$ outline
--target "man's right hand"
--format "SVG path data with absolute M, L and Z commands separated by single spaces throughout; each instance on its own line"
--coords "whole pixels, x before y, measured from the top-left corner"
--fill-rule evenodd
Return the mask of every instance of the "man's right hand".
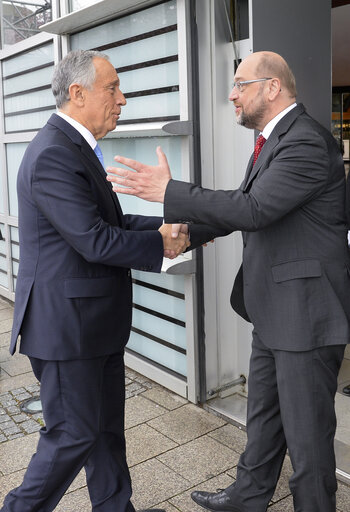
M 185 251 L 190 245 L 189 238 L 186 233 L 179 232 L 178 236 L 175 238 L 172 237 L 173 228 L 172 230 L 172 224 L 164 224 L 158 229 L 163 238 L 164 253 L 164 257 L 168 258 L 173 259 L 181 253 Z

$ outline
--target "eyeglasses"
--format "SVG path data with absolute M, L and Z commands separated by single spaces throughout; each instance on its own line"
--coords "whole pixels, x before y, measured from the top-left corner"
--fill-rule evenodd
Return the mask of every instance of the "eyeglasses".
M 248 81 L 235 82 L 232 84 L 232 88 L 236 88 L 240 94 L 243 90 L 245 85 L 252 83 L 265 81 L 273 79 L 271 78 L 259 78 L 261 79 L 247 80 Z

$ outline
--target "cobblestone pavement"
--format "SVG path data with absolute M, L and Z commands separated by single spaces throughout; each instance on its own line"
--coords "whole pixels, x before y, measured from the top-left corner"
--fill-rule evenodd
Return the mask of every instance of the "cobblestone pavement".
M 133 485 L 133 502 L 136 509 L 156 508 L 171 512 L 204 512 L 190 498 L 191 491 L 195 489 L 214 491 L 218 488 L 225 488 L 234 480 L 239 456 L 244 449 L 246 438 L 245 432 L 160 386 L 134 371 L 126 369 L 126 430 L 127 454 Z M 40 429 L 44 423 L 41 413 L 29 414 L 22 411 L 21 404 L 32 397 L 37 397 L 40 390 L 26 357 L 19 354 L 11 357 L 8 350 L 13 311 L 12 305 L 0 298 L 0 508 L 7 493 L 21 483 L 25 470 L 36 447 Z M 54 512 L 88 512 L 91 508 L 83 470 L 77 477 L 56 508 Z M 292 470 L 290 461 L 287 456 L 279 483 L 269 507 L 269 512 L 293 512 L 293 505 L 288 483 Z M 350 512 L 350 488 L 339 481 L 337 497 L 337 512 Z

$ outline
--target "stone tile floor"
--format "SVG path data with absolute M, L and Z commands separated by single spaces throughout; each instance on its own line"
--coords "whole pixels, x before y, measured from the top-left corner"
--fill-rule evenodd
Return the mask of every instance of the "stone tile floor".
M 198 489 L 214 491 L 218 488 L 225 488 L 234 480 L 239 455 L 243 451 L 246 439 L 245 432 L 156 384 L 127 368 L 126 377 L 126 434 L 128 461 L 133 482 L 133 502 L 136 509 L 162 508 L 168 512 L 204 512 L 190 498 L 191 490 Z M 35 449 L 39 435 L 38 431 L 44 423 L 41 413 L 32 415 L 22 412 L 20 402 L 39 394 L 39 386 L 25 357 L 18 354 L 12 357 L 8 354 L 8 348 L 13 311 L 12 305 L 0 297 L 0 508 L 7 492 L 21 483 L 24 472 Z M 81 471 L 55 510 L 59 512 L 85 512 L 91 509 L 84 475 Z M 287 456 L 277 489 L 268 509 L 272 512 L 293 512 L 293 505 L 288 485 L 288 480 L 292 470 Z M 337 497 L 337 512 L 350 512 L 350 488 L 340 482 Z

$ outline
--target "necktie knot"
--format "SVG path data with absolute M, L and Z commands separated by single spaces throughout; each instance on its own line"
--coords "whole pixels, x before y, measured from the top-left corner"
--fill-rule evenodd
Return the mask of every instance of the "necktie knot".
M 96 144 L 96 148 L 95 146 L 94 151 L 100 162 L 103 168 L 105 168 L 103 156 L 102 152 L 98 144 Z
M 262 149 L 262 148 L 266 141 L 266 139 L 260 134 L 257 138 L 254 150 L 254 156 L 253 165 L 254 165 Z

